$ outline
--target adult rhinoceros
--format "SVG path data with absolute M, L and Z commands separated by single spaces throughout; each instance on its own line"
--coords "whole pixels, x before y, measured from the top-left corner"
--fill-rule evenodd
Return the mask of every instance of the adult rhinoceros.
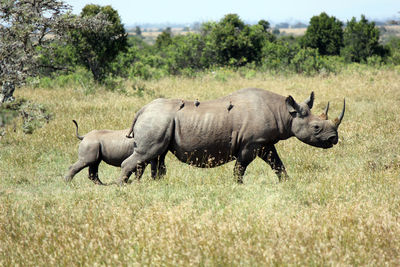
M 242 178 L 248 165 L 258 156 L 268 163 L 275 172 L 280 180 L 287 175 L 283 164 L 278 155 L 274 145 L 279 141 L 295 136 L 304 143 L 317 147 L 329 148 L 338 143 L 338 127 L 343 118 L 345 110 L 345 102 L 342 112 L 338 118 L 333 121 L 328 120 L 327 115 L 329 104 L 322 115 L 318 116 L 311 114 L 314 98 L 313 91 L 309 98 L 302 103 L 297 103 L 292 96 L 285 97 L 265 90 L 254 88 L 240 90 L 219 99 L 201 102 L 186 101 L 177 99 L 157 99 L 144 106 L 136 115 L 128 135 L 133 134 L 135 141 L 134 153 L 121 163 L 121 177 L 116 181 L 117 185 L 127 182 L 131 173 L 157 157 L 164 157 L 169 150 L 181 161 L 199 167 L 215 167 L 236 159 L 234 173 L 238 182 L 242 184 Z

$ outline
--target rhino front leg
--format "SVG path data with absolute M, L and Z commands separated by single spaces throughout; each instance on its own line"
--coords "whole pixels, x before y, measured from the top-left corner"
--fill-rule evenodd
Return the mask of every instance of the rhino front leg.
M 239 151 L 239 153 L 235 164 L 234 171 L 234 175 L 238 183 L 241 184 L 243 183 L 243 177 L 245 173 L 247 167 L 254 159 L 256 155 L 254 152 L 253 146 L 249 146 Z
M 272 145 L 261 151 L 258 156 L 263 159 L 266 163 L 268 163 L 277 176 L 280 182 L 289 179 L 285 167 L 278 154 L 274 145 Z

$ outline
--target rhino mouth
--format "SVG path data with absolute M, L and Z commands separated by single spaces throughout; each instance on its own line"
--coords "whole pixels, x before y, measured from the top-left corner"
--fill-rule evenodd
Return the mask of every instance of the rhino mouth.
M 324 142 L 321 147 L 324 149 L 332 148 L 334 144 L 330 142 Z
M 337 144 L 338 142 L 338 137 L 336 136 L 332 136 L 325 141 L 321 143 L 321 147 L 325 149 L 330 148 Z

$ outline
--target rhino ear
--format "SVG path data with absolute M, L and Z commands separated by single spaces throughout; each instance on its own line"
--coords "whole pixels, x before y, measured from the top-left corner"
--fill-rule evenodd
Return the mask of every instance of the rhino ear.
M 314 100 L 314 92 L 312 91 L 309 98 L 305 100 L 305 104 L 307 104 L 310 109 L 312 109 Z
M 289 95 L 286 99 L 285 101 L 287 108 L 289 112 L 289 113 L 293 115 L 299 111 L 299 106 L 293 98 L 293 97 Z

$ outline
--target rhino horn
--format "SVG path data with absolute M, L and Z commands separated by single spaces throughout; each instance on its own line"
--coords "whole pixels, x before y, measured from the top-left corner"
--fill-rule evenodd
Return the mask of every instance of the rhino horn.
M 345 110 L 345 100 L 344 98 L 343 104 L 343 108 L 341 113 L 334 121 L 334 125 L 335 123 L 336 128 L 338 128 L 344 116 Z
M 324 111 L 320 116 L 321 119 L 328 120 L 328 112 L 330 103 L 328 102 L 326 107 Z

